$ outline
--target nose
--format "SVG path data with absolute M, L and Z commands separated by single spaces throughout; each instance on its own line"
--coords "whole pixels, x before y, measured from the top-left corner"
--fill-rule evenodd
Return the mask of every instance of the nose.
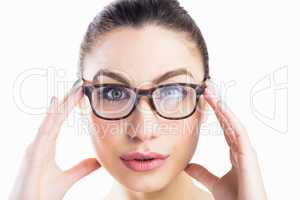
M 130 128 L 127 132 L 127 134 L 131 140 L 136 140 L 143 141 L 151 140 L 158 137 L 159 135 L 157 128 L 158 127 L 157 116 L 155 112 L 152 108 L 150 103 L 147 98 L 147 97 L 143 96 L 142 98 L 141 96 L 139 103 L 137 104 L 135 109 L 129 118 L 131 127 Z

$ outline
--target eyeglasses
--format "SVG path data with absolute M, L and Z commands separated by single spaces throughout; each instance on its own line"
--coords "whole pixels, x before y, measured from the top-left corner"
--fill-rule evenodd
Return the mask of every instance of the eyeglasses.
M 151 108 L 160 116 L 164 118 L 173 120 L 186 118 L 192 115 L 196 110 L 199 98 L 206 88 L 206 84 L 180 83 L 171 83 L 159 85 L 148 89 L 140 89 L 121 84 L 114 83 L 94 84 L 92 82 L 82 79 L 84 83 L 83 88 L 84 93 L 88 98 L 93 112 L 97 117 L 108 120 L 119 120 L 128 117 L 134 110 L 138 104 L 141 97 L 146 96 L 148 97 Z

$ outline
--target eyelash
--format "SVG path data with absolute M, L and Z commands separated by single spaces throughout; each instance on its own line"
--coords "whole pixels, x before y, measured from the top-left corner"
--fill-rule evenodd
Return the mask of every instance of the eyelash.
M 98 90 L 97 95 L 97 96 L 99 99 L 102 95 L 103 99 L 104 99 L 110 102 L 120 101 L 122 100 L 129 99 L 130 97 L 130 93 L 120 86 L 107 86 Z M 183 98 L 187 96 L 187 91 L 183 88 L 179 86 L 168 86 L 164 88 L 162 87 L 159 92 L 160 97 L 163 98 L 164 96 L 164 93 L 169 91 L 173 92 L 174 90 L 179 91 L 180 95 Z M 107 93 L 117 89 L 122 93 L 121 96 L 122 97 L 116 100 Z M 165 95 L 166 96 L 168 96 L 168 94 Z M 173 93 L 170 94 L 173 95 Z
M 178 91 L 178 89 L 181 94 L 182 92 L 182 96 L 185 97 L 187 94 L 187 92 L 184 88 L 176 86 L 169 86 L 171 87 L 163 88 L 164 90 L 168 90 L 167 93 L 170 89 L 171 91 L 175 89 L 176 90 Z M 163 90 L 162 92 L 164 92 Z
M 116 100 L 112 98 L 114 97 L 109 97 L 108 93 L 116 89 L 117 89 L 122 92 L 122 98 L 119 98 L 122 100 L 130 98 L 130 95 L 127 91 L 126 93 L 126 89 L 120 87 L 108 86 L 103 88 L 102 88 L 98 91 L 97 96 L 100 97 L 98 96 L 103 96 L 104 99 L 108 101 L 119 101 L 121 100 Z M 124 98 L 123 95 L 126 95 Z

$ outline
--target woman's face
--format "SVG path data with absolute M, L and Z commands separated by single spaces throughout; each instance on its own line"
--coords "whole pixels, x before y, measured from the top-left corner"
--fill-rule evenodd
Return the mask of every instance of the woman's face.
M 196 112 L 188 118 L 177 120 L 171 120 L 163 118 L 156 114 L 151 108 L 146 98 L 142 98 L 134 111 L 127 118 L 119 120 L 107 120 L 99 118 L 91 112 L 88 114 L 91 126 L 93 127 L 92 141 L 97 154 L 97 158 L 103 167 L 121 184 L 132 190 L 140 192 L 147 192 L 160 190 L 172 181 L 185 167 L 191 159 L 196 148 L 198 140 L 198 132 L 207 107 L 202 96 L 201 96 L 198 103 Z M 154 86 L 152 80 L 156 79 L 167 72 L 183 68 L 190 72 L 193 77 L 184 73 L 166 79 L 157 84 L 181 82 L 194 83 L 200 84 L 204 76 L 204 70 L 200 55 L 193 42 L 189 42 L 183 33 L 179 33 L 155 26 L 148 25 L 140 29 L 129 28 L 123 28 L 115 30 L 106 35 L 101 40 L 85 58 L 83 76 L 87 80 L 92 80 L 99 70 L 103 69 L 119 73 L 129 80 L 131 85 L 137 88 L 147 89 Z M 131 152 L 149 152 L 147 151 L 155 152 L 169 156 L 163 165 L 157 168 L 147 171 L 135 171 L 127 167 L 123 162 L 120 157 L 125 154 Z M 97 81 L 101 83 L 122 83 L 115 79 L 104 75 L 99 75 Z M 84 102 L 88 103 L 87 97 Z

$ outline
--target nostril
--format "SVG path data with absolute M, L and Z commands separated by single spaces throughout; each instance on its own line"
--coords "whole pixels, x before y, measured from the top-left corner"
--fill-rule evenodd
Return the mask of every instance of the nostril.
M 156 137 L 157 137 L 153 130 L 149 132 L 145 131 L 140 129 L 141 130 L 136 130 L 136 133 L 132 133 L 132 132 L 127 134 L 128 138 L 133 142 L 144 142 L 148 140 L 150 140 Z

